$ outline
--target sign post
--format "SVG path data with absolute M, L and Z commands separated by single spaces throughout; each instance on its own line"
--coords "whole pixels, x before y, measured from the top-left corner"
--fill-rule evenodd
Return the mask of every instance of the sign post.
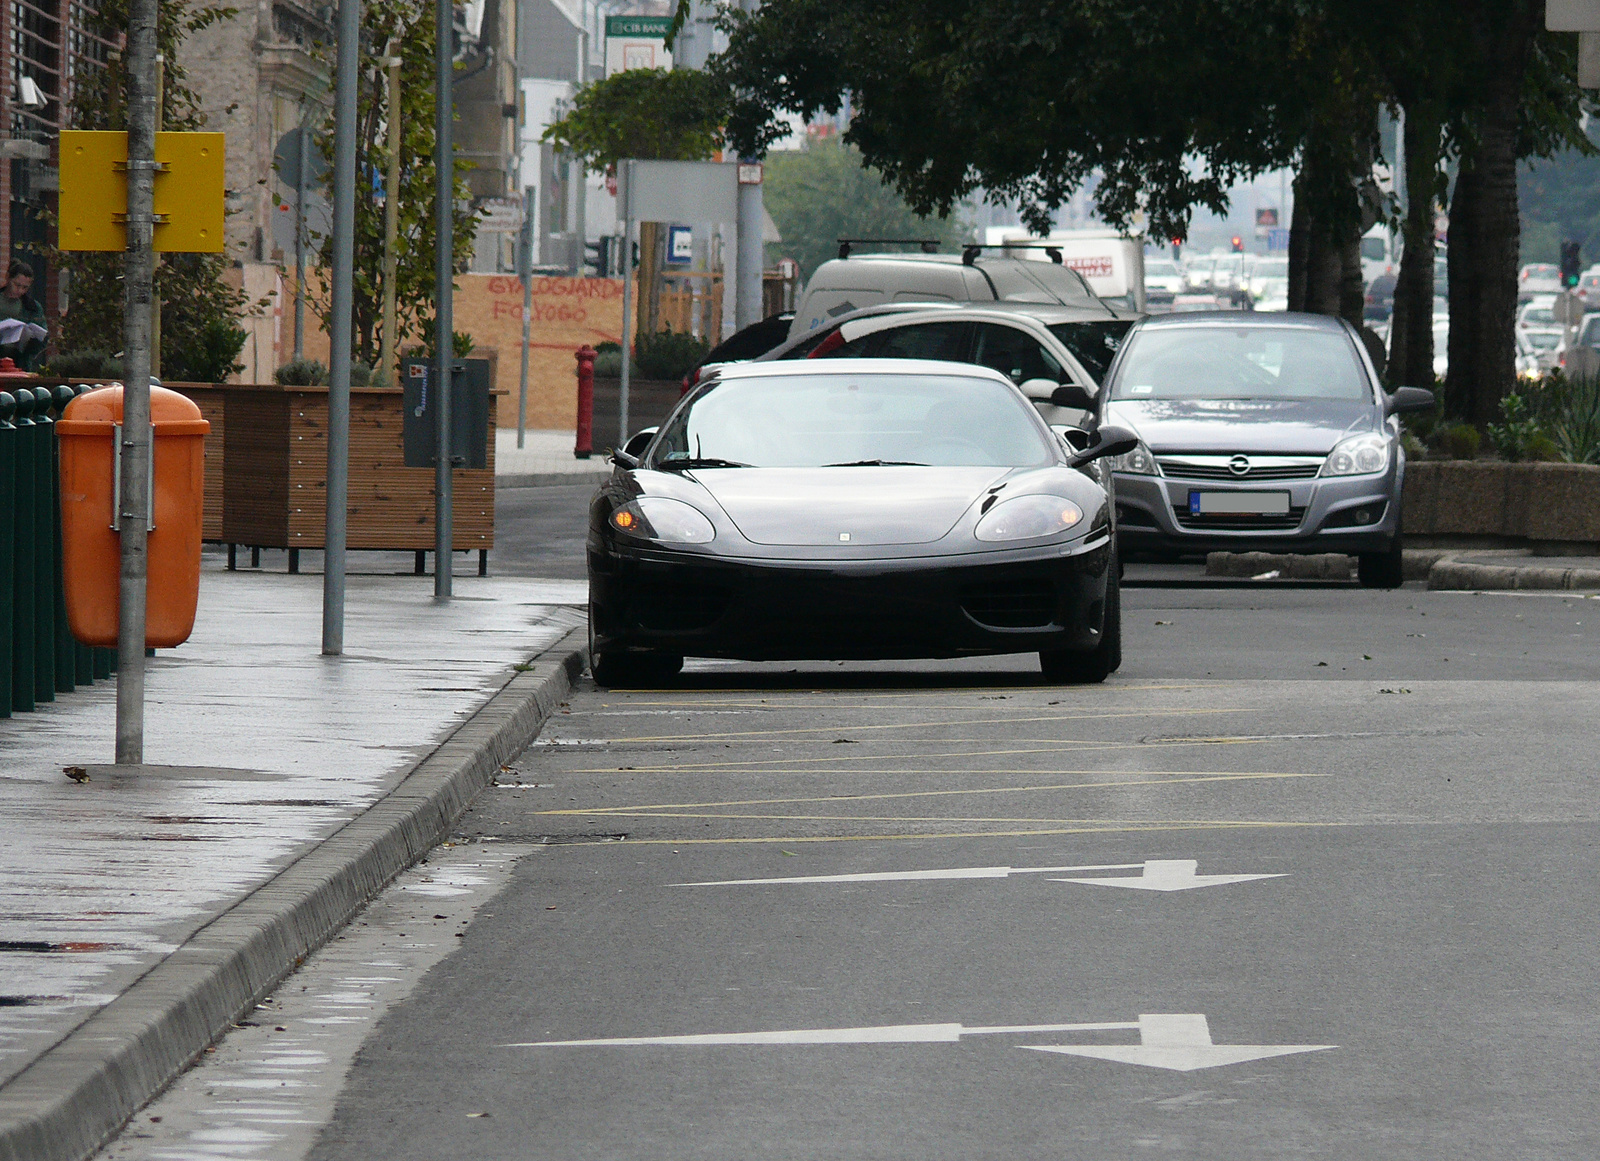
M 435 164 L 436 168 L 435 375 L 437 430 L 435 520 L 435 600 L 450 601 L 452 594 L 453 562 L 453 479 L 451 457 L 451 388 L 453 364 L 453 213 L 454 209 L 453 124 L 453 0 L 436 0 L 436 55 Z

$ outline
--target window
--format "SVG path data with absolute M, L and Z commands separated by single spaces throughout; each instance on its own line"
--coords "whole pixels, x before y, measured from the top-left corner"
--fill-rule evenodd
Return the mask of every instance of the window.
M 1142 333 L 1126 353 L 1113 398 L 1136 400 L 1312 399 L 1369 400 L 1373 398 L 1352 343 L 1345 334 L 1286 327 L 1205 327 L 1166 328 Z
M 1033 337 L 1023 330 L 998 324 L 979 324 L 977 342 L 972 361 L 1005 374 L 1018 384 L 1030 379 L 1043 378 L 1058 383 L 1069 379 L 1059 362 Z
M 865 337 L 841 349 L 840 355 L 866 354 L 872 357 L 925 359 L 964 362 L 967 355 L 969 324 L 960 322 L 942 322 L 890 328 Z

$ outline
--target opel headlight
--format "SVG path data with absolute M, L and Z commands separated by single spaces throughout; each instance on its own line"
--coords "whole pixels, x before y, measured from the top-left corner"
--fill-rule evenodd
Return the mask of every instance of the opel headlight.
M 714 527 L 706 516 L 690 504 L 665 497 L 644 497 L 620 506 L 610 515 L 610 523 L 613 528 L 627 536 L 670 543 L 706 543 L 715 538 Z
M 1070 500 L 1053 495 L 1027 495 L 997 504 L 979 521 L 973 533 L 977 539 L 990 542 L 1047 537 L 1063 532 L 1079 523 L 1083 517 L 1082 510 Z
M 1385 471 L 1389 464 L 1390 452 L 1388 436 L 1380 433 L 1369 433 L 1348 438 L 1338 443 L 1329 454 L 1321 471 L 1322 476 L 1341 476 L 1375 474 Z
M 1152 454 L 1146 445 L 1141 440 L 1139 445 L 1133 450 L 1123 455 L 1111 458 L 1110 463 L 1113 471 L 1147 475 L 1160 475 Z

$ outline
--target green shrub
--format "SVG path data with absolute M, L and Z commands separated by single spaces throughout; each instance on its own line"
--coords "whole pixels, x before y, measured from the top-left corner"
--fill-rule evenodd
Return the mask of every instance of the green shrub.
M 596 377 L 615 378 L 620 377 L 621 369 L 621 349 L 617 344 L 602 344 L 601 347 L 610 346 L 611 350 L 598 350 L 594 364 L 594 373 Z
M 177 382 L 220 383 L 244 368 L 237 360 L 248 335 L 229 315 L 206 319 L 183 345 L 173 344 L 164 348 L 161 359 L 162 377 Z
M 1528 399 L 1513 391 L 1502 398 L 1500 407 L 1503 423 L 1488 425 L 1488 431 L 1493 447 L 1500 456 L 1509 462 L 1520 462 L 1533 458 L 1530 449 L 1534 439 L 1545 439 Z
M 123 362 L 106 350 L 86 349 L 61 353 L 51 357 L 40 370 L 41 376 L 102 381 L 120 379 L 123 374 Z
M 1472 425 L 1462 423 L 1454 423 L 1446 426 L 1438 432 L 1435 442 L 1437 447 L 1450 459 L 1475 459 L 1482 441 L 1480 434 Z
M 280 385 L 307 386 L 324 386 L 328 384 L 328 368 L 320 361 L 302 358 L 282 365 L 274 372 L 274 381 Z
M 1527 448 L 1529 461 L 1560 462 L 1565 458 L 1558 444 L 1541 430 L 1530 439 Z
M 1593 373 L 1562 378 L 1558 385 L 1552 385 L 1551 393 L 1554 397 L 1546 403 L 1547 427 L 1563 458 L 1572 463 L 1600 464 L 1600 374 Z
M 635 355 L 639 377 L 643 379 L 670 380 L 680 379 L 704 359 L 711 349 L 709 344 L 689 334 L 672 332 L 669 328 L 653 336 L 642 336 L 635 340 Z

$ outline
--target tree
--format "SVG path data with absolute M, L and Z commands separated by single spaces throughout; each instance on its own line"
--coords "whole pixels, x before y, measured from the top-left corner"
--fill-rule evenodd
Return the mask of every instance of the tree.
M 161 305 L 160 373 L 173 381 L 220 381 L 243 368 L 236 360 L 246 337 L 236 318 L 257 306 L 223 280 L 232 261 L 224 254 L 167 254 L 156 271 Z M 57 261 L 69 277 L 70 308 L 63 321 L 60 347 L 63 351 L 99 349 L 119 344 L 123 331 L 122 254 L 103 252 L 58 252 Z M 189 6 L 179 0 L 163 0 L 158 11 L 157 42 L 165 61 L 161 130 L 199 130 L 204 122 L 195 93 L 187 87 L 181 47 L 185 36 L 236 14 L 236 9 L 212 4 Z M 126 68 L 119 57 L 80 75 L 74 86 L 70 118 L 75 129 L 124 130 Z M 104 0 L 96 8 L 83 10 L 87 32 L 114 43 L 128 26 L 127 0 Z
M 965 226 L 954 216 L 942 218 L 917 215 L 880 175 L 863 165 L 859 151 L 834 137 L 810 138 L 802 151 L 769 154 L 764 177 L 764 204 L 783 238 L 782 250 L 798 262 L 802 277 L 808 279 L 817 266 L 836 255 L 839 237 L 933 238 L 948 248 L 964 238 Z
M 706 160 L 722 145 L 729 93 L 720 79 L 700 70 L 630 69 L 583 86 L 574 97 L 570 111 L 547 128 L 541 140 L 581 160 L 588 170 L 605 173 L 623 159 L 678 160 Z M 637 306 L 635 334 L 650 334 L 659 315 L 660 271 L 663 236 L 656 223 L 640 223 L 640 294 Z
M 383 62 L 385 46 L 397 41 L 401 62 L 400 105 L 401 149 L 396 253 L 397 343 L 411 337 L 431 344 L 435 302 L 436 233 L 433 227 L 436 201 L 434 61 L 435 43 L 433 6 L 423 0 L 369 0 L 363 6 L 361 36 L 364 50 L 359 58 L 356 132 L 358 185 L 353 234 L 353 360 L 375 367 L 378 362 L 384 286 L 384 198 L 358 196 L 364 181 L 384 181 L 389 169 L 387 71 Z M 464 269 L 472 254 L 479 215 L 465 206 L 470 196 L 463 175 L 472 163 L 457 156 L 454 162 L 453 260 L 456 271 Z M 321 182 L 332 204 L 333 112 L 329 111 L 318 139 L 323 157 L 331 163 Z M 327 326 L 331 318 L 331 280 L 325 278 L 320 291 L 309 289 L 308 301 Z M 331 271 L 333 237 L 312 231 L 322 271 Z

